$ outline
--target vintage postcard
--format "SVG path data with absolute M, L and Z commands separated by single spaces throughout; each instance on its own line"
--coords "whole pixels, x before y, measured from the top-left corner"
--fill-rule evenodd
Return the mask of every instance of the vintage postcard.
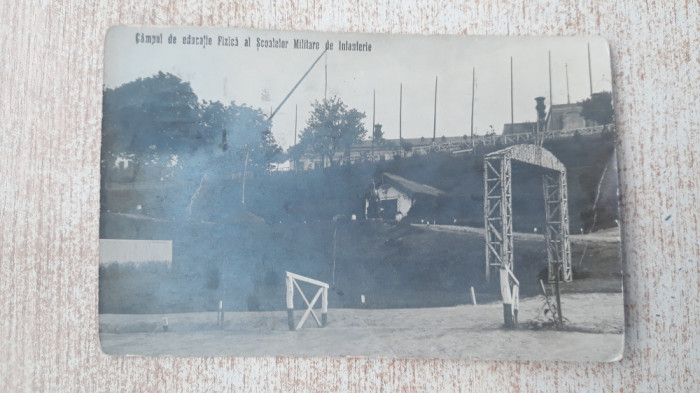
M 131 26 L 110 28 L 106 38 L 103 100 L 99 282 L 99 325 L 102 350 L 115 355 L 246 356 L 361 356 L 374 357 L 614 361 L 623 357 L 624 323 L 611 63 L 607 42 L 595 37 L 505 37 L 415 36 Z

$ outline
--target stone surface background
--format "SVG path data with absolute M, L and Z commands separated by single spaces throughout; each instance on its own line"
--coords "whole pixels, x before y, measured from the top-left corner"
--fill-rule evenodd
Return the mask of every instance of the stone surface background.
M 700 252 L 698 226 L 700 160 L 700 4 L 695 0 L 599 1 L 555 0 L 536 2 L 527 0 L 454 2 L 442 1 L 225 1 L 159 2 L 148 0 L 27 2 L 9 1 L 0 4 L 0 131 L 0 391 L 382 391 L 393 391 L 690 392 L 700 387 L 698 269 Z M 439 34 L 560 35 L 601 35 L 611 42 L 619 140 L 626 316 L 626 354 L 622 361 L 609 364 L 588 363 L 296 358 L 177 358 L 109 357 L 99 349 L 97 316 L 100 123 L 104 34 L 108 26 L 117 24 L 194 25 L 271 29 Z

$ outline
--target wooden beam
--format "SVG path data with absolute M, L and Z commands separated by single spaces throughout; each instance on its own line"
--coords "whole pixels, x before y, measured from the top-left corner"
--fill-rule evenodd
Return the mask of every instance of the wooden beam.
M 312 303 L 307 303 L 308 307 L 304 313 L 299 323 L 295 329 L 300 329 L 303 325 L 308 317 L 309 313 L 313 316 L 318 326 L 323 326 L 313 311 L 312 307 L 318 299 L 322 292 L 323 292 L 324 288 L 319 288 L 311 302 Z M 306 301 L 305 296 L 304 299 Z
M 287 271 L 286 274 L 287 276 L 295 279 L 301 281 L 326 288 L 329 288 L 329 284 L 328 284 L 324 282 L 313 279 L 293 273 Z
M 306 315 L 310 312 L 320 327 L 321 324 L 317 316 L 313 310 L 313 304 L 314 306 L 316 299 L 317 301 L 317 296 L 313 298 L 315 299 L 310 303 L 296 281 L 294 279 L 293 282 L 302 297 L 302 298 L 307 306 L 307 309 L 304 314 Z M 302 318 L 305 319 L 305 317 Z M 319 288 L 322 289 L 324 288 Z
M 288 325 L 290 330 L 295 330 L 294 318 L 293 313 L 294 304 L 293 300 L 294 294 L 293 278 L 287 274 L 286 279 L 286 302 L 288 318 Z

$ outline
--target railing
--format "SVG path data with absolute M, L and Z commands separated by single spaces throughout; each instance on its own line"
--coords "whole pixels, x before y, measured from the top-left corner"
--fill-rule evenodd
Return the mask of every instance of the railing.
M 329 284 L 323 282 L 286 271 L 286 301 L 288 316 L 288 321 L 289 329 L 293 331 L 301 328 L 310 314 L 313 317 L 319 327 L 325 327 L 327 323 L 328 293 Z M 307 308 L 299 322 L 295 326 L 293 313 L 294 307 L 294 289 L 296 288 L 307 306 Z M 298 281 L 304 282 L 320 287 L 310 303 L 297 282 Z M 321 321 L 314 311 L 313 308 L 319 297 L 322 297 L 321 316 Z
M 473 149 L 478 146 L 495 146 L 497 145 L 506 146 L 525 143 L 534 143 L 536 138 L 546 140 L 566 137 L 570 137 L 574 135 L 590 135 L 601 134 L 607 131 L 614 132 L 615 128 L 614 124 L 567 130 L 545 131 L 537 133 L 524 133 L 505 135 L 487 135 L 477 136 L 473 138 L 465 138 L 461 141 L 454 141 L 439 143 L 436 141 L 429 145 L 415 146 L 411 148 L 411 151 L 405 151 L 398 147 L 392 150 L 384 150 L 380 152 L 370 153 L 364 153 L 359 156 L 355 155 L 350 157 L 340 159 L 339 161 L 348 164 L 355 164 L 365 162 L 379 161 L 388 154 L 392 156 L 399 155 L 409 157 L 413 155 L 426 155 L 432 152 L 466 152 Z

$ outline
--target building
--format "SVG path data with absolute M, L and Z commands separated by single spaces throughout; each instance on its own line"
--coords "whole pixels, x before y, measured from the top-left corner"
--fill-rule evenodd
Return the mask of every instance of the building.
M 544 124 L 542 131 L 565 131 L 585 128 L 599 125 L 594 122 L 585 118 L 582 114 L 583 106 L 581 103 L 561 104 L 551 106 L 544 120 L 539 116 L 544 116 L 544 107 L 539 108 L 538 117 Z M 523 122 L 514 124 L 508 123 L 504 124 L 503 129 L 503 135 L 510 135 L 534 133 L 537 131 L 538 122 Z
M 379 218 L 400 221 L 407 216 L 414 205 L 421 200 L 435 198 L 444 195 L 443 191 L 428 185 L 418 183 L 390 173 L 382 173 L 379 184 L 375 183 L 372 191 L 366 199 L 365 206 L 365 214 L 366 218 Z
M 521 123 L 512 123 L 514 124 L 508 123 L 504 124 L 502 135 L 512 135 L 519 134 L 532 133 L 536 132 L 537 126 L 537 122 L 523 122 Z
M 564 131 L 584 128 L 599 125 L 583 117 L 582 113 L 583 107 L 581 103 L 575 103 L 573 104 L 566 104 L 552 105 L 546 120 L 546 129 L 556 131 L 560 130 Z
M 114 264 L 120 265 L 131 264 L 138 266 L 143 265 L 162 265 L 170 268 L 172 264 L 172 240 L 145 240 L 123 239 L 100 239 L 99 248 L 99 262 L 100 266 L 106 266 Z

